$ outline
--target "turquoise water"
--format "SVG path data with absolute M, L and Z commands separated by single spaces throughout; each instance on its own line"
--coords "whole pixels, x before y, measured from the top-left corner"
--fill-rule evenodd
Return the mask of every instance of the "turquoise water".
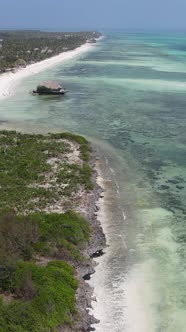
M 186 321 L 186 272 L 185 268 L 186 256 L 186 127 L 186 33 L 154 34 L 141 34 L 117 32 L 106 34 L 106 38 L 99 43 L 96 48 L 89 52 L 21 82 L 15 96 L 0 102 L 0 120 L 7 120 L 16 128 L 46 131 L 71 131 L 85 135 L 93 142 L 103 162 L 102 171 L 109 194 L 106 200 L 107 211 L 105 212 L 104 227 L 109 245 L 105 255 L 101 258 L 98 271 L 92 279 L 98 299 L 95 309 L 95 314 L 101 321 L 95 330 L 102 332 L 112 331 L 117 332 L 166 332 L 185 331 Z M 31 96 L 28 92 L 41 81 L 50 78 L 57 80 L 66 86 L 70 92 L 65 98 Z

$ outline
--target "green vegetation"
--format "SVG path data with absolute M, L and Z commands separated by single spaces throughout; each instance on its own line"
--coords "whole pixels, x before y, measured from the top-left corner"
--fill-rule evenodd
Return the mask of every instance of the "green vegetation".
M 73 201 L 76 201 L 76 194 L 80 189 L 91 190 L 93 187 L 91 179 L 92 172 L 88 163 L 90 147 L 87 141 L 83 138 L 79 136 L 66 133 L 62 134 L 49 134 L 48 136 L 23 134 L 14 132 L 0 131 L 0 183 L 1 187 L 0 194 L 0 212 L 11 208 L 20 213 L 25 211 L 42 210 L 62 199 L 66 197 L 71 197 L 69 208 L 73 208 Z M 79 162 L 68 162 L 67 153 L 73 153 L 73 148 L 80 150 Z M 51 159 L 56 157 L 55 164 L 50 163 Z M 72 147 L 67 141 L 77 144 Z
M 80 147 L 81 157 L 83 161 L 89 161 L 89 158 L 91 150 L 90 146 L 85 138 L 81 136 L 72 134 L 67 132 L 63 133 L 55 134 L 51 134 L 51 138 L 56 139 L 67 139 L 73 141 L 74 141 L 80 145 Z
M 80 254 L 80 250 L 84 244 L 88 241 L 90 230 L 86 221 L 79 215 L 72 211 L 68 211 L 63 214 L 58 214 L 54 213 L 48 214 L 42 212 L 38 213 L 33 213 L 26 216 L 18 216 L 11 214 L 3 215 L 0 219 L 0 262 L 5 262 L 8 257 L 14 259 L 14 261 L 21 259 L 24 260 L 30 260 L 37 255 L 49 257 L 56 259 L 64 259 L 70 261 L 77 261 L 81 259 Z
M 4 304 L 2 299 L 0 303 L 0 332 L 24 332 L 28 331 L 32 332 L 45 331 L 56 331 L 56 327 L 65 323 L 70 325 L 71 321 L 71 315 L 75 313 L 75 292 L 77 287 L 77 283 L 73 275 L 73 269 L 64 262 L 55 261 L 50 263 L 46 266 L 38 266 L 29 262 L 17 262 L 14 273 L 12 275 L 9 281 L 11 290 L 14 295 L 14 299 L 8 304 Z
M 63 213 L 57 213 L 44 211 L 49 205 L 52 209 L 59 201 L 64 210 L 68 201 L 77 205 L 76 191 L 81 190 L 85 191 L 92 189 L 93 185 L 91 179 L 92 172 L 89 163 L 89 156 L 90 148 L 88 142 L 82 137 L 66 133 L 59 134 L 37 135 L 22 134 L 14 132 L 0 131 L 0 138 L 0 332 L 31 332 L 57 331 L 57 327 L 65 325 L 71 325 L 76 314 L 76 306 L 75 295 L 77 287 L 74 270 L 69 264 L 75 266 L 86 259 L 81 255 L 81 251 L 89 240 L 90 234 L 90 228 L 88 222 L 78 214 L 73 211 L 67 211 Z M 74 150 L 76 157 L 73 161 Z
M 101 34 L 97 32 L 53 32 L 31 31 L 27 31 L 22 30 L 18 31 L 0 31 L 0 72 L 5 72 L 8 68 L 23 67 L 34 62 L 40 61 L 66 51 L 74 49 L 84 44 L 87 40 L 91 40 L 93 38 L 98 38 Z
M 0 222 L 0 291 L 3 295 L 0 301 L 0 331 L 33 331 L 55 331 L 57 326 L 67 323 L 72 323 L 72 315 L 76 313 L 75 306 L 75 293 L 77 286 L 77 282 L 74 277 L 74 270 L 64 261 L 77 262 L 82 259 L 80 253 L 80 249 L 89 240 L 90 230 L 88 224 L 82 217 L 71 211 L 61 214 L 53 214 L 37 213 L 26 216 L 20 216 L 8 215 L 1 217 Z M 11 302 L 6 304 L 6 297 L 11 296 Z
M 74 262 L 81 260 L 80 251 L 82 245 L 88 241 L 90 232 L 87 222 L 81 217 L 75 213 L 70 211 L 63 214 L 46 214 L 42 213 L 29 215 L 28 217 L 9 215 L 1 217 L 0 224 L 0 292 L 5 295 L 0 300 L 0 331 L 6 332 L 11 331 L 49 331 L 55 331 L 57 326 L 67 323 L 72 323 L 72 315 L 76 313 L 75 306 L 75 293 L 77 286 L 77 282 L 74 277 L 74 270 L 63 260 Z M 11 295 L 11 302 L 6 304 L 6 296 Z M 42 266 L 45 261 L 45 256 L 48 261 L 47 266 Z

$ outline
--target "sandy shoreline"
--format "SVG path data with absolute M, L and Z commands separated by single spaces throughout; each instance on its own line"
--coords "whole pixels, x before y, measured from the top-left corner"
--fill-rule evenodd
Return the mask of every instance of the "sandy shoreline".
M 103 189 L 99 183 L 100 175 L 97 166 L 97 161 L 96 152 L 93 150 L 90 163 L 93 170 L 93 180 L 95 187 L 93 191 L 88 195 L 84 195 L 83 204 L 78 212 L 88 220 L 92 229 L 92 233 L 91 240 L 84 252 L 86 259 L 86 263 L 83 263 L 76 267 L 76 271 L 79 284 L 78 290 L 76 295 L 77 305 L 77 309 L 79 314 L 79 318 L 75 323 L 75 327 L 77 331 L 90 331 L 92 325 L 100 322 L 97 319 L 93 317 L 89 310 L 92 308 L 92 301 L 95 301 L 93 288 L 87 283 L 84 277 L 90 275 L 95 272 L 96 262 L 91 258 L 98 252 L 102 252 L 106 246 L 106 241 L 100 221 L 97 216 L 98 211 L 100 208 L 99 201 L 104 201 Z M 15 73 L 7 73 L 0 75 L 0 100 L 7 98 L 15 94 L 17 84 L 21 82 L 21 80 L 25 78 L 41 72 L 66 60 L 72 59 L 93 48 L 97 44 L 90 44 L 86 43 L 80 47 L 53 57 L 31 65 L 29 65 L 25 68 L 20 70 Z M 6 130 L 15 129 L 13 124 L 10 129 L 6 123 L 2 122 L 0 129 L 8 129 Z M 59 328 L 59 331 L 68 332 L 73 330 L 67 327 L 65 330 Z
M 66 60 L 72 59 L 73 58 L 93 48 L 96 44 L 91 44 L 87 43 L 71 51 L 64 52 L 60 54 L 45 60 L 29 65 L 25 68 L 19 70 L 15 73 L 9 73 L 1 74 L 0 77 L 0 100 L 7 98 L 13 95 L 14 95 L 16 86 L 21 80 L 32 75 L 38 74 L 39 73 L 53 66 Z

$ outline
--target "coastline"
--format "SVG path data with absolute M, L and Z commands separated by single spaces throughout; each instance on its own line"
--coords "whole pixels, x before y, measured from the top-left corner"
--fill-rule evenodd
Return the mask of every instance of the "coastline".
M 90 155 L 90 165 L 93 171 L 92 178 L 94 185 L 94 189 L 88 194 L 83 193 L 83 203 L 77 210 L 90 224 L 92 232 L 90 241 L 82 253 L 86 260 L 74 267 L 76 272 L 76 277 L 78 281 L 78 288 L 76 296 L 78 317 L 75 321 L 75 326 L 58 328 L 58 331 L 64 332 L 77 331 L 81 332 L 83 331 L 91 331 L 91 325 L 99 322 L 95 317 L 90 314 L 90 311 L 92 307 L 92 301 L 95 301 L 94 290 L 87 281 L 95 271 L 95 267 L 97 264 L 93 259 L 95 255 L 101 255 L 106 245 L 106 241 L 100 221 L 97 217 L 97 213 L 100 207 L 98 201 L 103 199 L 103 193 L 104 189 L 100 186 L 98 180 L 99 176 L 97 166 L 97 155 L 93 148 L 93 150 Z M 16 86 L 22 79 L 38 73 L 66 60 L 71 59 L 93 48 L 97 44 L 89 44 L 87 43 L 71 51 L 65 52 L 53 57 L 31 65 L 29 65 L 25 68 L 21 69 L 15 73 L 7 73 L 0 75 L 0 100 L 14 95 Z M 9 130 L 15 128 L 9 128 L 2 122 L 1 130 L 5 129 Z M 103 38 L 103 36 L 99 38 L 99 40 Z
M 94 294 L 94 288 L 90 285 L 89 281 L 91 277 L 96 271 L 95 269 L 98 264 L 94 259 L 103 255 L 104 254 L 104 250 L 107 246 L 106 242 L 106 238 L 101 224 L 101 220 L 99 220 L 98 215 L 99 210 L 100 210 L 104 200 L 104 186 L 101 185 L 102 181 L 99 166 L 100 159 L 97 156 L 96 151 L 92 150 L 90 157 L 90 164 L 93 171 L 92 180 L 94 184 L 94 188 L 92 192 L 84 197 L 83 209 L 81 208 L 77 212 L 81 214 L 85 219 L 89 221 L 91 228 L 91 239 L 87 246 L 83 252 L 83 256 L 87 258 L 86 262 L 81 264 L 76 268 L 77 274 L 78 284 L 78 288 L 76 296 L 77 305 L 77 309 L 79 318 L 75 323 L 74 328 L 59 329 L 59 332 L 70 332 L 74 331 L 79 332 L 86 331 L 86 332 L 94 330 L 94 325 L 100 322 L 91 312 L 93 308 L 92 303 L 97 300 Z M 99 204 L 101 200 L 102 204 Z
M 21 80 L 25 78 L 39 73 L 47 69 L 65 61 L 65 60 L 69 60 L 74 58 L 79 55 L 83 54 L 83 53 L 88 51 L 93 48 L 96 44 L 85 43 L 79 47 L 73 50 L 65 52 L 60 53 L 60 54 L 55 56 L 33 64 L 29 65 L 26 67 L 18 70 L 17 72 L 13 73 L 5 73 L 0 75 L 0 100 L 7 98 L 14 95 L 16 86 Z
M 90 147 L 90 143 L 82 137 L 66 133 L 48 135 L 48 139 L 46 142 L 46 136 L 33 136 L 32 139 L 40 139 L 39 152 L 43 154 L 43 148 L 48 149 L 44 151 L 44 159 L 50 167 L 50 172 L 45 174 L 40 183 L 25 180 L 24 193 L 25 200 L 21 198 L 22 206 L 17 205 L 17 199 L 12 201 L 5 198 L 5 201 L 8 207 L 13 203 L 15 213 L 21 218 L 22 213 L 29 217 L 33 212 L 38 213 L 44 213 L 44 216 L 48 216 L 53 224 L 56 215 L 62 216 L 69 213 L 74 213 L 86 222 L 89 230 L 89 235 L 79 248 L 77 243 L 81 259 L 71 255 L 68 246 L 63 252 L 58 251 L 58 240 L 53 239 L 54 242 L 50 242 L 49 249 L 53 243 L 55 243 L 54 248 L 46 252 L 37 251 L 37 247 L 33 250 L 30 258 L 24 260 L 22 264 L 26 266 L 32 261 L 36 269 L 47 269 L 50 264 L 57 262 L 67 264 L 73 268 L 74 272 L 74 277 L 77 281 L 77 288 L 74 294 L 74 303 L 76 310 L 70 316 L 71 324 L 64 324 L 56 326 L 56 330 L 60 332 L 70 332 L 74 331 L 79 332 L 92 330 L 91 325 L 95 324 L 100 322 L 90 313 L 92 306 L 92 301 L 95 300 L 94 295 L 94 290 L 87 282 L 95 271 L 96 264 L 93 258 L 101 256 L 106 245 L 106 240 L 99 220 L 97 217 L 99 206 L 98 201 L 103 198 L 103 190 L 98 183 L 98 170 L 96 167 L 98 160 L 97 154 L 93 147 Z M 69 165 L 75 165 L 79 167 L 90 167 L 91 172 L 87 179 L 87 172 L 86 175 L 78 190 L 74 187 L 69 191 L 67 197 L 64 193 L 57 196 L 53 195 L 57 198 L 51 201 L 51 196 L 45 195 L 45 191 L 50 191 L 54 194 L 58 192 L 65 182 L 56 182 L 58 178 L 58 173 L 66 163 Z M 15 290 L 11 288 L 2 288 L 0 293 L 4 305 L 8 305 L 12 301 L 17 298 Z M 22 133 L 10 132 L 2 132 L 3 139 L 7 138 L 8 142 L 17 135 L 26 142 Z M 36 192 L 34 199 L 28 200 L 27 193 L 31 187 L 45 190 Z M 50 147 L 50 140 L 55 139 L 55 144 L 65 144 L 61 153 L 57 147 Z M 25 159 L 25 143 L 22 148 L 20 154 Z M 23 191 L 18 190 L 17 194 L 18 200 L 22 197 Z M 36 293 L 28 300 L 31 301 L 41 293 Z M 33 165 L 32 170 L 33 174 L 37 173 L 37 169 Z M 7 170 L 11 169 L 7 158 Z M 36 243 L 39 243 L 40 235 L 39 231 Z M 94 185 L 86 188 L 86 184 L 92 183 Z M 77 227 L 81 227 L 81 222 L 79 219 Z M 27 142 L 29 146 L 31 137 L 28 133 L 29 140 Z M 72 235 L 68 235 L 66 240 L 70 240 Z M 59 299 L 54 302 L 57 307 Z M 68 222 L 66 218 L 65 224 L 67 228 Z M 41 154 L 38 160 L 43 160 Z M 32 272 L 32 265 L 28 265 Z M 24 296 L 19 298 L 24 301 Z M 21 174 L 17 178 L 22 179 Z M 62 245 L 59 244 L 59 251 Z M 64 179 L 66 174 L 64 169 Z M 18 268 L 16 259 L 16 269 Z M 19 257 L 21 262 L 22 256 Z M 34 278 L 34 286 L 36 281 Z M 49 297 L 53 301 L 53 297 Z M 13 144 L 13 149 L 16 148 Z M 36 200 L 37 195 L 40 195 Z M 73 167 L 68 169 L 74 169 Z M 72 180 L 74 175 L 72 174 Z

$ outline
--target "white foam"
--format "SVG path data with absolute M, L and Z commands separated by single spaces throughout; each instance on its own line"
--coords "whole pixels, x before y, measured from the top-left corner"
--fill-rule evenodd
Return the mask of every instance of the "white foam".
M 126 59 L 114 61 L 113 60 L 95 61 L 88 61 L 87 64 L 94 65 L 99 66 L 97 65 L 104 66 L 119 66 L 140 67 L 146 67 L 151 69 L 155 71 L 165 72 L 176 73 L 186 73 L 186 68 L 185 63 L 179 62 L 177 62 L 173 60 L 166 60 L 164 59 L 151 56 L 150 59 L 146 57 L 143 57 L 139 56 L 135 61 L 131 55 L 131 59 Z
M 126 313 L 126 331 L 131 332 L 155 332 L 157 327 L 156 321 L 156 317 L 153 312 L 152 307 L 156 306 L 157 302 L 157 297 L 155 291 L 152 287 L 152 284 L 148 281 L 151 277 L 151 271 L 149 266 L 153 267 L 153 262 L 151 265 L 145 264 L 147 265 L 138 264 L 130 271 L 124 284 L 125 299 Z

